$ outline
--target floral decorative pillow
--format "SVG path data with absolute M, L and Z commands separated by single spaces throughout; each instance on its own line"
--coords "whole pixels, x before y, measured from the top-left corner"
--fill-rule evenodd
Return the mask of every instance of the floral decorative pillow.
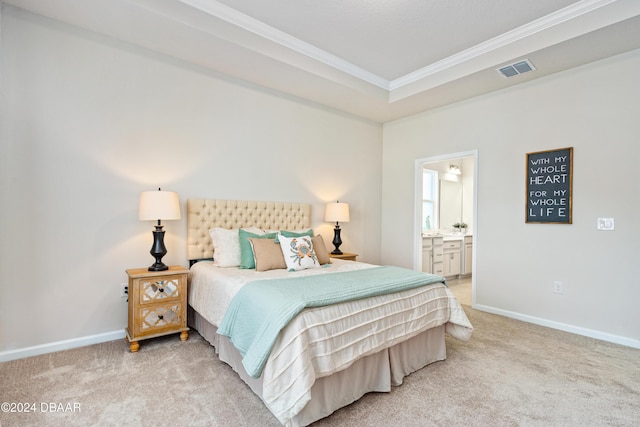
M 290 237 L 286 237 L 279 233 L 278 238 L 287 267 L 289 271 L 303 270 L 309 268 L 319 268 L 320 264 L 313 248 L 312 238 L 308 236 Z

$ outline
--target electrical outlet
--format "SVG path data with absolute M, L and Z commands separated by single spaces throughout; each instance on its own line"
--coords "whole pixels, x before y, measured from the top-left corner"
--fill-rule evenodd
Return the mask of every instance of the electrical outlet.
M 563 282 L 559 281 L 554 281 L 553 284 L 554 293 L 559 294 L 563 294 Z
M 598 218 L 597 221 L 597 230 L 611 231 L 615 230 L 615 223 L 614 218 Z
M 120 286 L 120 297 L 125 298 L 129 297 L 128 296 L 128 283 L 122 283 Z

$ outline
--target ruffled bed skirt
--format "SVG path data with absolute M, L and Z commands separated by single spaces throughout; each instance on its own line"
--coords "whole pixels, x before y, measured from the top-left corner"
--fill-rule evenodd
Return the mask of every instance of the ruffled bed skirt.
M 360 358 L 346 369 L 329 376 L 317 379 L 311 390 L 311 399 L 304 408 L 286 424 L 292 426 L 302 426 L 310 424 L 357 400 L 368 392 L 389 392 L 392 386 L 400 386 L 405 376 L 420 369 L 429 364 L 446 359 L 445 326 L 441 325 L 426 331 L 408 340 L 374 354 Z M 221 360 L 230 365 L 258 396 L 262 397 L 262 379 L 250 377 L 244 369 L 240 354 L 226 338 L 217 334 L 217 329 L 189 306 L 189 326 L 197 330 L 216 350 Z

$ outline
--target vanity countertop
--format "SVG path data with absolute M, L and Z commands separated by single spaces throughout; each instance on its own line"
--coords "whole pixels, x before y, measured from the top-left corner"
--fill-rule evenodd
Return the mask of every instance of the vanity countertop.
M 421 236 L 426 238 L 435 237 L 442 237 L 443 241 L 447 241 L 464 240 L 465 237 L 470 237 L 474 236 L 471 234 L 463 234 L 465 235 L 459 234 L 424 234 Z
M 464 239 L 464 235 L 443 235 L 443 241 L 449 241 L 462 240 Z

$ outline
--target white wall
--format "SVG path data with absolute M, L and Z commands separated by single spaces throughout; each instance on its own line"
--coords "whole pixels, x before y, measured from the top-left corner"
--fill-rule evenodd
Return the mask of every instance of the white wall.
M 382 261 L 412 267 L 413 251 L 414 167 L 416 159 L 478 149 L 478 217 L 475 226 L 477 307 L 634 346 L 640 346 L 640 311 L 636 308 L 640 297 L 640 281 L 635 267 L 639 254 L 640 224 L 637 217 L 640 182 L 635 173 L 640 160 L 640 86 L 636 80 L 640 62 L 640 50 L 616 57 L 385 125 L 383 141 L 383 168 L 382 223 L 394 226 L 382 228 Z M 574 146 L 573 225 L 525 224 L 525 153 Z M 597 217 L 615 217 L 616 230 L 611 232 L 596 231 Z M 564 295 L 553 294 L 553 280 L 564 281 Z
M 184 219 L 165 222 L 167 252 L 165 263 L 186 265 L 186 199 L 192 197 L 306 202 L 312 204 L 313 225 L 329 244 L 333 237 L 332 224 L 323 223 L 324 203 L 338 199 L 351 203 L 351 222 L 342 224 L 343 250 L 360 254 L 360 260 L 379 262 L 382 127 L 376 124 L 235 82 L 204 70 L 9 7 L 2 8 L 2 86 L 0 178 L 0 353 L 113 332 L 120 335 L 126 324 L 126 303 L 119 296 L 119 284 L 126 281 L 125 269 L 150 265 L 153 223 L 137 221 L 138 193 L 158 187 L 180 193 Z

